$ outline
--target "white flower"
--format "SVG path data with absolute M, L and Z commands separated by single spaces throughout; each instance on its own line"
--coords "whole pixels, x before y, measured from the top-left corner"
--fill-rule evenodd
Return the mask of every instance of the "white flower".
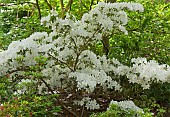
M 50 85 L 52 89 L 58 86 L 60 79 L 64 79 L 67 83 L 68 82 L 76 83 L 78 90 L 84 90 L 88 93 L 92 93 L 95 89 L 97 85 L 103 86 L 103 89 L 111 88 L 115 88 L 115 90 L 121 90 L 121 87 L 118 82 L 114 80 L 114 76 L 127 76 L 129 83 L 136 83 L 141 85 L 145 89 L 149 89 L 151 82 L 170 82 L 170 66 L 166 65 L 161 65 L 153 60 L 149 61 L 145 58 L 132 59 L 132 66 L 127 66 L 122 64 L 117 60 L 115 58 L 111 59 L 107 59 L 106 56 L 98 56 L 95 52 L 91 51 L 91 47 L 97 43 L 102 40 L 102 35 L 110 36 L 111 32 L 114 32 L 114 30 L 119 30 L 127 34 L 129 34 L 124 26 L 127 24 L 128 20 L 127 14 L 124 11 L 126 8 L 133 11 L 143 11 L 143 5 L 136 3 L 113 3 L 113 4 L 101 2 L 100 1 L 99 5 L 88 13 L 84 14 L 81 20 L 75 20 L 69 19 L 70 16 L 63 20 L 63 19 L 56 17 L 54 22 L 51 21 L 51 16 L 58 16 L 53 9 L 50 15 L 41 19 L 42 22 L 46 21 L 46 26 L 51 27 L 51 33 L 43 32 L 36 32 L 29 37 L 20 41 L 14 41 L 9 45 L 8 49 L 0 53 L 0 77 L 8 73 L 8 71 L 14 71 L 20 68 L 29 67 L 34 66 L 38 64 L 34 59 L 38 56 L 43 56 L 48 58 L 47 64 L 43 66 L 40 66 L 40 71 L 42 75 L 46 77 L 45 81 Z M 96 101 L 87 97 L 80 101 L 79 105 L 84 105 L 88 109 L 98 109 L 99 105 Z M 137 111 L 142 109 L 135 106 L 132 101 L 118 102 L 111 102 L 117 104 L 124 109 L 132 109 Z M 44 83 L 37 84 L 39 94 L 41 94 L 44 88 L 47 89 Z M 27 87 L 22 89 L 18 90 L 18 94 L 27 91 Z M 27 80 L 23 80 L 18 84 L 27 83 L 31 83 L 28 79 Z M 15 59 L 24 57 L 21 63 Z M 14 72 L 12 75 L 13 78 L 17 78 Z M 21 75 L 23 72 L 21 70 Z M 73 82 L 70 80 L 74 80 Z
M 167 77 L 169 73 L 170 72 L 169 67 L 168 65 L 159 65 L 159 63 L 158 63 L 154 60 L 147 61 L 146 58 L 136 58 L 138 59 L 133 58 L 131 61 L 134 63 L 132 67 L 129 68 L 129 73 L 126 74 L 126 75 L 130 82 L 141 84 L 141 85 L 144 89 L 148 89 L 150 87 L 150 83 L 155 82 L 163 82 L 163 83 L 168 81 Z M 138 73 L 138 77 L 137 75 Z
M 49 15 L 45 17 L 42 17 L 41 19 L 41 23 L 43 23 L 45 21 L 49 22 L 51 18 L 51 16 Z
M 128 35 L 128 33 L 124 26 L 119 25 L 121 26 L 119 26 L 120 31 L 124 32 L 125 35 Z
M 97 109 L 101 108 L 100 107 L 99 104 L 97 104 L 96 100 L 91 100 L 87 102 L 85 107 L 88 109 L 92 110 Z
M 80 100 L 74 101 L 74 104 L 82 106 L 85 105 L 86 108 L 91 110 L 98 109 L 101 107 L 99 106 L 101 105 L 97 104 L 96 100 L 92 100 L 92 99 L 88 97 L 84 97 L 83 99 L 79 101 Z
M 51 15 L 52 16 L 53 16 L 57 17 L 58 15 L 58 14 L 55 9 L 53 9 L 50 11 Z
M 129 109 L 137 112 L 143 112 L 143 109 L 140 108 L 135 105 L 133 101 L 119 101 L 121 102 L 113 101 L 113 100 L 109 103 L 111 104 L 109 105 L 114 104 L 120 107 L 124 110 L 127 110 L 128 112 Z M 109 107 L 108 110 L 110 109 Z

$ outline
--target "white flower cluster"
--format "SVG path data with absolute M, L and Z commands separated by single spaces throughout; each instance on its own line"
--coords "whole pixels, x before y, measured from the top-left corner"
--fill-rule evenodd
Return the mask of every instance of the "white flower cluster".
M 114 80 L 114 76 L 127 76 L 129 82 L 141 84 L 143 88 L 148 88 L 149 84 L 154 80 L 164 82 L 170 81 L 170 69 L 168 65 L 160 65 L 154 61 L 147 62 L 141 58 L 133 59 L 134 65 L 130 67 L 123 65 L 115 59 L 107 59 L 106 56 L 98 56 L 93 52 L 89 50 L 90 46 L 96 44 L 97 42 L 102 40 L 103 35 L 110 36 L 114 30 L 119 30 L 127 34 L 127 32 L 124 26 L 128 21 L 127 15 L 124 9 L 128 9 L 134 11 L 143 11 L 143 5 L 136 3 L 113 3 L 113 4 L 101 2 L 96 7 L 88 13 L 84 14 L 81 20 L 77 20 L 74 18 L 70 19 L 68 18 L 72 16 L 67 15 L 66 19 L 57 18 L 57 14 L 53 10 L 49 16 L 42 18 L 42 23 L 45 23 L 47 27 L 50 27 L 52 31 L 48 34 L 47 32 L 37 32 L 33 34 L 29 37 L 23 40 L 17 41 L 12 42 L 9 46 L 7 50 L 0 52 L 0 76 L 3 76 L 7 74 L 12 74 L 17 80 L 17 75 L 13 74 L 20 72 L 20 76 L 22 73 L 21 72 L 30 67 L 39 65 L 35 58 L 42 56 L 46 57 L 48 60 L 44 67 L 42 65 L 38 72 L 42 74 L 45 79 L 44 79 L 51 87 L 53 89 L 57 86 L 59 86 L 59 81 L 62 79 L 69 83 L 73 83 L 77 84 L 78 90 L 84 89 L 88 92 L 93 92 L 96 86 L 99 85 L 103 87 L 103 89 L 111 88 L 115 88 L 117 90 L 121 90 L 121 86 Z M 89 100 L 85 98 L 86 104 L 87 109 L 94 109 L 99 108 L 95 101 Z M 42 82 L 38 84 L 39 93 L 41 93 L 43 89 L 46 85 Z M 31 76 L 28 77 L 32 78 Z
M 166 82 L 170 82 L 170 66 L 168 65 L 163 64 L 161 65 L 157 62 L 154 60 L 147 61 L 146 58 L 138 58 L 136 59 L 132 59 L 132 63 L 134 63 L 133 66 L 129 68 L 129 73 L 126 74 L 126 75 L 129 80 L 129 82 L 133 83 L 137 83 L 142 85 L 141 86 L 145 89 L 148 89 L 151 83 L 154 82 L 160 82 L 164 83 Z
M 106 58 L 102 57 L 103 61 L 106 61 L 103 64 L 103 66 L 104 70 L 108 72 L 112 72 L 116 75 L 121 76 L 126 76 L 128 79 L 129 83 L 135 83 L 140 84 L 143 88 L 144 89 L 149 89 L 150 85 L 151 84 L 155 82 L 165 83 L 166 82 L 170 83 L 170 66 L 165 64 L 160 65 L 159 63 L 154 60 L 147 61 L 147 59 L 145 58 L 134 58 L 130 61 L 133 63 L 132 66 L 126 66 L 120 63 L 120 62 L 113 58 L 112 60 L 106 60 Z
M 104 89 L 109 88 L 111 88 L 112 90 L 113 86 L 116 90 L 121 90 L 120 85 L 115 81 L 114 81 L 112 77 L 108 75 L 106 71 L 103 69 L 101 60 L 99 59 L 102 57 L 98 56 L 98 57 L 92 52 L 88 50 L 86 50 L 82 52 L 79 57 L 80 57 L 79 60 L 78 64 L 77 69 L 75 72 L 71 72 L 69 75 L 69 77 L 75 77 L 77 82 L 77 85 L 78 89 L 86 89 L 87 92 L 92 92 L 94 91 L 97 84 L 100 84 L 101 87 L 102 85 Z M 102 58 L 106 58 L 104 55 Z
M 82 106 L 85 105 L 86 108 L 91 110 L 98 109 L 101 107 L 99 106 L 101 105 L 97 104 L 96 100 L 92 100 L 91 98 L 87 97 L 83 98 L 81 101 L 77 100 L 79 101 L 74 101 L 74 104 Z
M 109 32 L 113 30 L 113 27 L 115 31 L 115 29 L 118 29 L 126 34 L 127 34 L 127 31 L 124 26 L 125 25 L 127 24 L 128 20 L 126 12 L 124 12 L 125 7 L 126 8 L 132 11 L 138 11 L 143 12 L 143 10 L 144 10 L 142 5 L 137 3 L 112 3 L 114 4 L 108 3 L 100 2 L 97 7 L 92 10 L 88 13 L 84 14 L 82 18 L 82 22 L 86 24 L 87 23 L 93 26 L 87 29 L 88 31 L 93 30 L 93 31 L 99 28 L 94 26 L 100 26 L 102 29 L 102 31 L 107 31 Z
M 18 90 L 13 93 L 17 95 L 18 93 L 18 95 L 23 94 L 28 91 L 29 85 L 29 84 L 33 84 L 33 82 L 29 79 L 23 79 L 17 84 Z
M 119 101 L 121 102 L 113 101 L 113 99 L 110 103 L 110 106 L 112 104 L 117 105 L 117 106 L 122 108 L 122 109 L 126 111 L 131 110 L 138 112 L 142 112 L 143 113 L 144 112 L 143 109 L 140 108 L 135 105 L 133 101 Z M 109 106 L 108 111 L 110 108 Z

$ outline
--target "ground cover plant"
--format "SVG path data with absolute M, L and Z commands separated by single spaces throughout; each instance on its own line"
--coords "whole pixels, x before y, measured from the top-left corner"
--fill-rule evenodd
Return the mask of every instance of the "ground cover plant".
M 142 54 L 131 55 L 128 51 L 125 56 L 130 58 L 122 58 L 123 56 L 119 56 L 116 54 L 123 51 L 129 47 L 123 47 L 118 51 L 114 49 L 116 41 L 121 42 L 125 38 L 124 46 L 128 45 L 131 39 L 139 36 L 136 32 L 139 32 L 143 35 L 148 31 L 141 27 L 133 32 L 128 32 L 125 27 L 127 25 L 128 19 L 126 12 L 132 11 L 136 11 L 140 18 L 141 18 L 140 12 L 144 11 L 143 5 L 138 3 L 109 3 L 99 2 L 99 4 L 88 12 L 84 14 L 80 20 L 73 15 L 68 13 L 64 17 L 63 13 L 59 14 L 54 10 L 47 16 L 41 18 L 41 23 L 47 27 L 45 31 L 41 32 L 36 32 L 29 36 L 28 38 L 12 42 L 5 51 L 0 52 L 0 73 L 2 90 L 1 91 L 3 103 L 0 107 L 1 115 L 4 116 L 64 116 L 67 112 L 67 116 L 91 116 L 97 116 L 101 117 L 110 116 L 120 116 L 124 115 L 131 116 L 164 116 L 165 111 L 167 111 L 169 98 L 165 96 L 164 97 L 167 101 L 165 106 L 161 105 L 158 94 L 153 93 L 155 87 L 165 88 L 167 91 L 170 80 L 170 68 L 168 64 L 165 64 L 168 59 L 160 59 L 151 60 L 152 58 L 142 58 L 145 51 L 141 49 Z M 140 37 L 141 41 L 135 41 L 141 44 L 146 40 L 145 36 Z M 135 45 L 135 49 L 129 49 L 132 51 L 136 51 L 136 47 L 141 48 L 145 45 L 138 46 Z M 93 112 L 101 112 L 108 109 L 105 113 L 93 114 Z M 116 46 L 122 46 L 120 42 Z M 128 27 L 129 30 L 134 28 L 132 27 Z M 135 104 L 139 105 L 141 108 L 137 107 Z M 28 108 L 23 108 L 26 104 Z M 168 34 L 163 37 L 167 38 Z M 120 40 L 116 40 L 119 36 Z M 141 29 L 146 32 L 141 32 Z M 41 104 L 43 100 L 45 103 Z M 160 65 L 157 60 L 161 63 Z M 62 112 L 60 109 L 61 105 Z

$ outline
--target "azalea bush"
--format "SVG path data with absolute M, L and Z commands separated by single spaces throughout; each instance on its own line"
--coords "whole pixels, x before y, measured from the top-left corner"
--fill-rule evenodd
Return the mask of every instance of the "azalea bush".
M 68 94 L 66 99 L 72 98 L 70 104 L 80 106 L 82 117 L 84 111 L 99 109 L 104 107 L 102 102 L 111 103 L 112 98 L 116 99 L 116 94 L 112 96 L 112 92 L 120 94 L 120 92 L 126 91 L 126 88 L 121 79 L 127 81 L 128 85 L 135 86 L 139 86 L 142 90 L 149 89 L 152 83 L 170 83 L 170 66 L 166 64 L 160 64 L 154 60 L 149 60 L 140 57 L 131 59 L 131 67 L 120 63 L 115 57 L 109 58 L 109 48 L 108 41 L 114 34 L 121 32 L 128 36 L 128 32 L 125 27 L 128 21 L 128 18 L 125 10 L 140 12 L 145 11 L 142 5 L 138 3 L 108 3 L 100 2 L 97 6 L 88 13 L 85 13 L 79 21 L 73 15 L 67 14 L 65 20 L 59 17 L 55 10 L 51 10 L 51 13 L 47 16 L 42 18 L 41 21 L 46 27 L 50 28 L 51 32 L 35 32 L 28 38 L 18 41 L 14 41 L 9 45 L 7 50 L 0 52 L 0 77 L 8 76 L 8 81 L 13 83 L 14 85 L 12 90 L 15 95 L 23 95 L 28 94 L 47 95 L 58 93 L 62 93 L 64 89 Z M 77 113 L 74 109 L 70 110 L 65 104 L 63 100 L 56 97 L 56 101 L 66 110 L 72 114 L 78 117 Z M 99 54 L 93 47 L 102 43 L 102 45 L 104 52 Z M 134 106 L 134 103 L 128 103 L 127 106 Z
M 125 101 L 119 102 L 115 101 L 111 101 L 110 106 L 109 104 L 109 108 L 107 108 L 107 111 L 102 113 L 94 114 L 91 115 L 91 117 L 123 117 L 121 116 L 130 117 L 137 117 L 135 116 L 144 117 L 152 117 L 153 115 L 154 114 L 147 111 L 149 110 L 145 110 L 145 112 L 135 105 L 134 104 L 132 101 Z

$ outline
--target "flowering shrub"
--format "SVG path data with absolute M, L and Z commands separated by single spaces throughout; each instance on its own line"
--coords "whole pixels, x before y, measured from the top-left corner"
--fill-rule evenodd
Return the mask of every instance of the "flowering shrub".
M 111 102 L 109 106 L 109 107 L 106 112 L 104 112 L 97 114 L 93 114 L 89 117 L 111 117 L 109 116 L 116 117 L 123 117 L 121 116 L 130 117 L 152 117 L 153 115 L 154 114 L 146 111 L 147 112 L 145 112 L 134 104 L 132 101 L 125 101 L 119 102 L 115 101 L 111 101 Z
M 148 61 L 144 58 L 132 59 L 133 65 L 130 67 L 122 64 L 114 58 L 110 59 L 105 55 L 97 55 L 91 48 L 100 41 L 104 41 L 114 34 L 116 32 L 120 31 L 127 35 L 128 33 L 124 26 L 127 24 L 128 20 L 125 10 L 126 9 L 133 11 L 138 11 L 142 12 L 144 10 L 142 5 L 137 3 L 115 3 L 113 4 L 101 2 L 96 7 L 88 13 L 84 14 L 81 20 L 76 20 L 74 16 L 67 14 L 66 18 L 64 19 L 59 18 L 57 14 L 52 10 L 50 15 L 41 19 L 42 23 L 51 29 L 51 33 L 43 32 L 37 32 L 25 39 L 18 41 L 14 41 L 11 43 L 6 51 L 0 52 L 0 76 L 8 75 L 10 79 L 16 81 L 17 85 L 18 86 L 24 83 L 32 84 L 33 88 L 37 91 L 34 92 L 41 94 L 50 92 L 54 94 L 57 87 L 64 89 L 68 89 L 74 92 L 75 96 L 75 104 L 84 105 L 88 109 L 97 109 L 100 107 L 95 100 L 91 99 L 93 92 L 97 90 L 97 87 L 105 91 L 108 89 L 113 89 L 121 91 L 122 89 L 118 79 L 120 76 L 124 76 L 128 79 L 130 83 L 136 83 L 141 85 L 145 89 L 149 88 L 150 84 L 154 82 L 170 82 L 170 67 L 167 65 L 160 65 L 155 61 Z M 27 91 L 27 87 L 22 86 L 23 92 L 20 87 L 16 93 L 22 94 Z
M 119 106 L 124 110 L 128 110 L 129 109 L 140 112 L 143 112 L 143 110 L 136 106 L 133 102 L 134 101 L 125 101 L 119 102 L 115 101 L 111 101 L 110 104 L 114 104 Z

